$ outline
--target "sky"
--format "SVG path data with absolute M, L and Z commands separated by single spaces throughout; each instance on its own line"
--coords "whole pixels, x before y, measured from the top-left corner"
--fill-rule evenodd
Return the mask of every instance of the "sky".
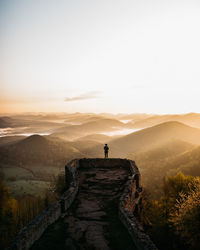
M 136 113 L 177 113 L 200 112 L 200 45 L 200 1 L 186 0 L 90 0 L 0 0 L 0 113 L 27 112 L 87 112 Z

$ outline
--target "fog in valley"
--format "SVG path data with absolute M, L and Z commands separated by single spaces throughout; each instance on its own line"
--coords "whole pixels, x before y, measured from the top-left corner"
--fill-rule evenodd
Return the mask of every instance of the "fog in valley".
M 50 188 L 50 184 L 56 176 L 63 172 L 65 164 L 74 158 L 89 158 L 104 157 L 103 147 L 106 142 L 110 147 L 109 157 L 120 158 L 128 158 L 134 160 L 138 166 L 142 175 L 143 185 L 151 190 L 161 185 L 163 178 L 166 176 L 174 175 L 180 171 L 195 176 L 200 174 L 200 114 L 194 113 L 175 115 L 125 114 L 117 114 L 71 113 L 73 114 L 61 113 L 30 113 L 26 114 L 16 114 L 0 117 L 0 172 L 14 195 L 19 196 L 26 194 L 35 195 L 39 194 Z M 153 196 L 159 196 L 159 190 Z
M 182 222 L 185 215 L 185 210 L 189 212 L 190 220 L 196 221 L 196 213 L 198 209 L 200 190 L 200 114 L 193 113 L 170 115 L 136 114 L 80 113 L 27 113 L 25 114 L 1 115 L 0 120 L 0 177 L 3 196 L 3 209 L 8 212 L 11 208 L 14 217 L 20 212 L 20 216 L 13 219 L 6 215 L 4 218 L 11 221 L 13 226 L 13 231 L 9 232 L 8 236 L 1 240 L 3 246 L 7 246 L 11 239 L 18 232 L 41 211 L 50 204 L 57 201 L 65 188 L 65 165 L 74 158 L 104 158 L 104 143 L 109 145 L 109 158 L 127 158 L 136 162 L 141 175 L 143 195 L 142 208 L 140 216 L 142 225 L 155 243 L 161 249 L 184 249 L 183 245 L 195 250 L 199 240 L 191 235 L 192 229 L 199 233 L 199 228 L 194 223 Z M 9 230 L 6 221 L 2 225 L 2 229 Z M 180 224 L 183 228 L 183 233 L 178 232 Z M 191 230 L 184 236 L 191 225 Z M 180 234 L 177 242 L 177 232 Z

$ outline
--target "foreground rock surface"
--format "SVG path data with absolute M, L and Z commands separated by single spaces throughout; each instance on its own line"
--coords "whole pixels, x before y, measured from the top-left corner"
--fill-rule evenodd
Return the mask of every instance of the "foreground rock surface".
M 110 165 L 106 166 L 106 164 L 96 166 L 88 165 L 86 165 L 80 168 L 78 176 L 79 184 L 79 191 L 73 204 L 69 210 L 67 216 L 57 222 L 50 227 L 36 244 L 32 248 L 32 250 L 47 249 L 55 249 L 90 250 L 94 249 L 98 250 L 121 249 L 125 250 L 136 249 L 127 231 L 120 221 L 118 215 L 118 210 L 119 200 L 124 189 L 124 185 L 131 174 L 130 169 L 126 166 L 119 164 Z

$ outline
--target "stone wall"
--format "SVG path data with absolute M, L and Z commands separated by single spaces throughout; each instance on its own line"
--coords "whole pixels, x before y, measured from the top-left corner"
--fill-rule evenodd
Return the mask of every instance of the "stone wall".
M 134 243 L 138 250 L 155 250 L 157 249 L 153 242 L 151 240 L 149 236 L 145 234 L 145 233 L 137 218 L 140 212 L 142 199 L 142 191 L 140 175 L 139 171 L 134 161 L 129 161 L 130 166 L 132 174 L 132 175 L 126 183 L 124 189 L 124 191 L 120 199 L 119 208 L 119 217 L 122 222 L 131 236 L 132 239 Z
M 126 228 L 138 250 L 156 250 L 157 248 L 153 243 L 148 235 L 146 235 L 144 231 L 137 218 L 140 213 L 142 198 L 142 193 L 141 178 L 140 173 L 134 161 L 129 160 L 125 159 L 119 159 L 115 158 L 111 159 L 93 158 L 95 159 L 80 159 L 79 161 L 75 160 L 69 163 L 66 167 L 66 182 L 70 181 L 69 174 L 71 172 L 75 181 L 75 185 L 78 185 L 77 180 L 78 182 L 78 168 L 82 168 L 86 169 L 98 167 L 98 166 L 112 168 L 120 165 L 124 168 L 130 170 L 130 175 L 125 185 L 123 194 L 120 199 L 119 208 L 119 217 L 122 222 Z
M 121 167 L 126 168 L 130 171 L 130 175 L 125 185 L 123 194 L 120 199 L 119 206 L 119 217 L 122 222 L 127 229 L 127 231 L 131 236 L 138 250 L 152 250 L 156 249 L 155 245 L 152 242 L 149 237 L 145 233 L 142 227 L 139 223 L 135 216 L 135 215 L 139 214 L 140 207 L 141 207 L 142 189 L 140 181 L 140 174 L 137 167 L 134 162 L 129 160 L 123 159 L 100 159 L 97 158 L 93 159 L 77 159 L 73 160 L 66 165 L 65 170 L 66 181 L 67 191 L 61 196 L 59 201 L 51 205 L 27 225 L 19 234 L 7 250 L 26 250 L 30 248 L 36 240 L 38 240 L 46 229 L 50 225 L 60 218 L 60 217 L 64 216 L 74 200 L 78 191 L 79 184 L 78 177 L 78 168 L 95 168 L 99 165 L 110 168 L 118 166 L 123 166 Z

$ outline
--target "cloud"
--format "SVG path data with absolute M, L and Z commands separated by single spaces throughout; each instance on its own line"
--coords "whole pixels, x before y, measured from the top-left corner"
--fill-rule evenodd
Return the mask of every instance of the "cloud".
M 98 91 L 94 91 L 92 92 L 88 92 L 84 94 L 78 96 L 72 97 L 66 97 L 65 100 L 67 102 L 78 101 L 92 99 L 99 98 L 99 94 L 102 93 Z

